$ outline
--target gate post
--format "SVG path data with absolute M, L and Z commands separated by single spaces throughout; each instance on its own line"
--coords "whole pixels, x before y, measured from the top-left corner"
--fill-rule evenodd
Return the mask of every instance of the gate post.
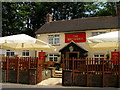
M 17 81 L 16 79 L 17 83 L 19 83 L 19 68 L 20 58 L 18 57 L 16 57 L 17 61 Z
M 76 59 L 72 58 L 72 85 L 74 85 L 74 60 Z
M 42 81 L 42 71 L 43 63 L 41 59 L 37 58 L 37 64 L 36 77 L 36 83 L 38 83 Z
M 118 83 L 119 82 L 118 86 L 120 89 L 120 58 L 118 58 L 118 81 L 119 79 Z
M 86 72 L 87 70 L 86 75 L 86 86 L 88 86 L 88 58 L 86 58 L 87 64 L 86 62 L 87 67 L 86 65 Z
M 9 65 L 9 57 L 6 57 L 6 82 L 8 82 L 8 77 L 9 79 L 8 75 Z
M 65 64 L 65 59 L 63 57 L 62 62 L 62 85 L 64 85 L 64 76 Z
M 32 59 L 34 58 L 27 57 L 28 63 L 28 79 L 29 81 L 28 82 L 30 83 L 30 77 L 31 79 L 30 74 L 30 65 L 31 59 Z
M 102 83 L 103 88 L 104 86 L 104 79 L 105 81 L 104 74 L 104 59 L 102 59 L 102 80 L 103 78 Z

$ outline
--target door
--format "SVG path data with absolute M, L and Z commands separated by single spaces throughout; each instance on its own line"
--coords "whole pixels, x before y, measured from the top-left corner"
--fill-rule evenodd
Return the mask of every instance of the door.
M 69 53 L 69 58 L 78 58 L 78 53 Z
M 68 57 L 66 58 L 79 58 L 79 52 L 68 52 L 67 55 Z

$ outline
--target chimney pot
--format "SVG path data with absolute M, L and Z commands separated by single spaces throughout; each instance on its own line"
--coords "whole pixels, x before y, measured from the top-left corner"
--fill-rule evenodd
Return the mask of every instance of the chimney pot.
M 52 22 L 52 15 L 48 13 L 46 16 L 46 22 Z

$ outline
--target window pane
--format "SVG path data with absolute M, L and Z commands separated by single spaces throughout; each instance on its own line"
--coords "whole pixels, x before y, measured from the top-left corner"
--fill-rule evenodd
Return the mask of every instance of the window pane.
M 55 44 L 59 44 L 59 38 L 55 38 Z
M 11 52 L 11 56 L 14 56 L 14 52 Z
M 53 54 L 49 54 L 49 56 L 53 56 Z
M 107 32 L 92 32 L 92 36 L 94 36 L 105 33 Z
M 59 37 L 59 35 L 55 35 L 55 37 Z
M 53 39 L 51 37 L 49 40 L 49 44 L 53 44 Z
M 48 37 L 53 37 L 53 35 L 48 35 Z
M 22 56 L 25 56 L 25 52 L 24 53 L 23 51 Z
M 100 55 L 100 57 L 104 57 L 104 55 Z
M 10 56 L 10 53 L 8 52 L 6 52 L 6 56 Z
M 99 55 L 94 55 L 94 57 L 99 57 Z
M 54 45 L 59 44 L 59 35 L 58 34 L 56 35 L 48 35 L 48 41 L 49 39 L 48 43 Z
M 26 52 L 26 56 L 29 56 L 29 52 Z
M 57 57 L 54 57 L 54 61 L 57 61 Z
M 58 54 L 54 54 L 54 56 L 58 56 Z
M 29 51 L 23 51 L 22 54 L 22 56 L 29 56 Z
M 49 57 L 49 61 L 53 61 L 53 58 L 51 57 Z
M 6 56 L 14 56 L 14 52 L 10 50 L 7 50 L 6 52 Z

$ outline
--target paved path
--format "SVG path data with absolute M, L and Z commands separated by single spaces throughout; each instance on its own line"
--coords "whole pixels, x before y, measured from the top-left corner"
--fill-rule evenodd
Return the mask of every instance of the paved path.
M 62 86 L 62 78 L 51 78 L 44 80 L 36 85 L 32 85 L 22 84 L 8 83 L 4 83 L 2 84 L 1 82 L 0 86 L 1 84 L 3 89 L 1 90 L 4 90 L 4 88 L 20 88 L 18 89 L 23 88 L 68 88 L 74 90 L 71 88 L 77 89 L 78 88 L 80 90 L 120 90 L 120 88 L 108 87 L 103 87 L 105 88 L 99 87 L 87 87 L 73 86 Z
M 44 80 L 41 82 L 36 85 L 62 85 L 62 78 L 49 78 L 45 80 Z

